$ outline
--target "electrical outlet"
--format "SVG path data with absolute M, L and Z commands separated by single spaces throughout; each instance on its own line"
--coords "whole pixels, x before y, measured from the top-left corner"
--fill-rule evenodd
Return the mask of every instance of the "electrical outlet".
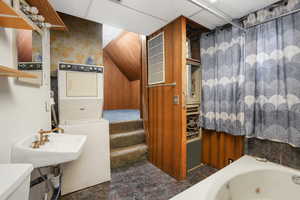
M 228 164 L 230 164 L 234 162 L 234 159 L 230 158 L 228 160 Z
M 46 112 L 50 112 L 50 106 L 49 102 L 45 101 L 45 110 Z
M 179 104 L 179 95 L 175 95 L 174 97 L 173 95 L 173 104 Z

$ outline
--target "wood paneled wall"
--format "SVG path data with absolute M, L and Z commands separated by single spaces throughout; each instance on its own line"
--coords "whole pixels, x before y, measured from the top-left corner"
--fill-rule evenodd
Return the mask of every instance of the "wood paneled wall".
M 104 65 L 105 69 L 104 70 L 104 110 L 123 109 L 140 109 L 140 80 L 134 81 L 129 81 L 126 76 L 122 73 L 116 65 L 105 51 L 103 51 Z
M 149 100 L 148 113 L 148 135 L 149 161 L 162 170 L 179 180 L 186 178 L 186 137 L 185 133 L 186 125 L 185 94 L 184 96 L 185 89 L 186 51 L 185 44 L 186 38 L 185 17 L 180 17 L 154 34 L 148 37 L 150 38 L 162 31 L 164 31 L 165 52 L 165 83 L 171 83 L 176 82 L 176 87 L 165 86 L 149 88 L 148 91 Z M 173 104 L 173 96 L 179 96 L 179 104 Z M 143 67 L 143 74 L 147 73 Z
M 145 36 L 141 36 L 141 59 L 141 89 L 141 117 L 143 120 L 144 124 L 144 128 L 146 136 L 146 140 L 148 140 L 149 136 L 148 123 L 149 123 L 148 116 L 148 104 L 149 106 L 148 97 L 148 87 L 147 89 L 148 83 L 148 74 L 147 72 L 148 68 L 147 57 L 147 37 Z
M 230 160 L 234 161 L 238 159 L 244 155 L 244 137 L 242 136 L 235 136 L 225 133 L 217 132 L 209 130 L 202 130 L 202 162 L 206 164 L 210 165 L 216 168 L 220 169 L 228 165 Z
M 141 92 L 140 89 L 140 80 L 135 80 L 137 81 L 130 81 L 130 97 L 131 105 L 131 109 L 140 109 L 141 105 L 139 104 L 141 104 L 140 95 L 141 97 L 140 92 Z
M 130 32 L 123 32 L 122 34 L 118 36 L 115 40 L 111 41 L 104 49 L 109 56 L 110 56 L 113 61 L 130 81 L 136 80 L 140 80 L 141 72 L 141 46 L 140 35 Z

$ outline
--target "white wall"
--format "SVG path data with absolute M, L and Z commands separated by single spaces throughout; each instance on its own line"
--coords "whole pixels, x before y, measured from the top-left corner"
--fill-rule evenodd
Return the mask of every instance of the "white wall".
M 43 53 L 44 61 L 43 65 L 45 76 L 44 85 L 41 87 L 32 87 L 27 85 L 23 85 L 17 82 L 15 78 L 0 77 L 0 133 L 1 137 L 0 142 L 0 163 L 9 163 L 11 159 L 10 154 L 12 145 L 18 140 L 28 135 L 36 133 L 40 129 L 50 129 L 51 125 L 51 113 L 46 111 L 46 102 L 49 103 L 50 95 L 50 42 L 49 31 L 45 31 L 43 38 Z M 16 68 L 17 59 L 16 58 L 16 52 L 15 31 L 11 29 L 6 29 L 0 28 L 0 64 L 9 67 Z M 44 192 L 44 183 L 35 187 L 31 190 L 30 197 L 31 200 L 39 200 Z M 36 178 L 36 172 L 31 175 Z
M 0 77 L 0 144 L 0 163 L 6 163 L 10 162 L 11 145 L 18 140 L 28 135 L 35 133 L 41 128 L 46 129 L 50 128 L 51 115 L 50 112 L 46 112 L 45 103 L 49 101 L 49 76 L 49 68 L 48 59 L 50 55 L 45 55 L 46 60 L 47 62 L 44 67 L 47 79 L 45 84 L 41 87 L 34 87 L 23 85 L 17 82 L 15 78 Z M 16 54 L 15 31 L 11 29 L 0 28 L 0 64 L 9 67 L 16 68 Z M 44 51 L 47 51 L 47 47 Z
M 49 101 L 49 83 L 45 84 L 41 87 L 31 87 L 26 85 L 22 85 L 17 82 L 15 78 L 0 77 L 0 123 L 1 131 L 0 148 L 0 163 L 5 163 L 10 162 L 10 152 L 12 144 L 19 139 L 27 135 L 35 133 L 41 128 L 46 129 L 50 129 L 50 112 L 46 112 L 45 103 Z M 0 28 L 0 65 L 16 68 L 15 51 L 14 31 Z

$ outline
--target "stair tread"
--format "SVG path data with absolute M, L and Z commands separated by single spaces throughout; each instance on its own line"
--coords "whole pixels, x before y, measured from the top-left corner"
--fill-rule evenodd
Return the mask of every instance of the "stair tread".
M 139 144 L 130 146 L 128 147 L 124 147 L 113 149 L 111 151 L 111 157 L 117 156 L 121 154 L 129 153 L 134 151 L 141 150 L 146 152 L 148 148 L 146 144 L 142 143 L 144 144 Z
M 136 120 L 132 121 L 124 121 L 120 122 L 110 123 L 109 128 L 110 134 L 115 134 L 119 133 L 135 131 L 138 130 L 143 129 L 143 120 Z
M 140 129 L 138 130 L 125 132 L 110 134 L 110 138 L 113 139 L 117 138 L 130 136 L 139 134 L 143 134 L 145 131 L 144 129 Z
M 110 125 L 114 125 L 119 124 L 131 122 L 143 122 L 143 119 L 138 119 L 140 120 L 131 120 L 125 121 L 115 122 L 111 122 Z

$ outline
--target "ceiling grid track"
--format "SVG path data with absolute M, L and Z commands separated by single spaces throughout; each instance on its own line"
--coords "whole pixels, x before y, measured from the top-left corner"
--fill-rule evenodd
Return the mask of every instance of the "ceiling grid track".
M 90 11 L 90 9 L 94 1 L 95 0 L 90 0 L 86 11 L 84 16 L 86 19 Z
M 225 21 L 225 22 L 229 23 L 235 27 L 236 27 L 245 32 L 246 32 L 246 29 L 241 26 L 233 21 L 232 17 L 231 17 L 227 14 L 222 11 L 221 11 L 218 9 L 214 8 L 210 5 L 211 6 L 206 5 L 195 0 L 186 0 L 189 2 L 209 12 L 219 18 Z
M 204 11 L 204 9 L 200 9 L 202 10 L 199 10 L 188 16 L 188 18 L 190 18 L 194 16 L 199 14 Z

